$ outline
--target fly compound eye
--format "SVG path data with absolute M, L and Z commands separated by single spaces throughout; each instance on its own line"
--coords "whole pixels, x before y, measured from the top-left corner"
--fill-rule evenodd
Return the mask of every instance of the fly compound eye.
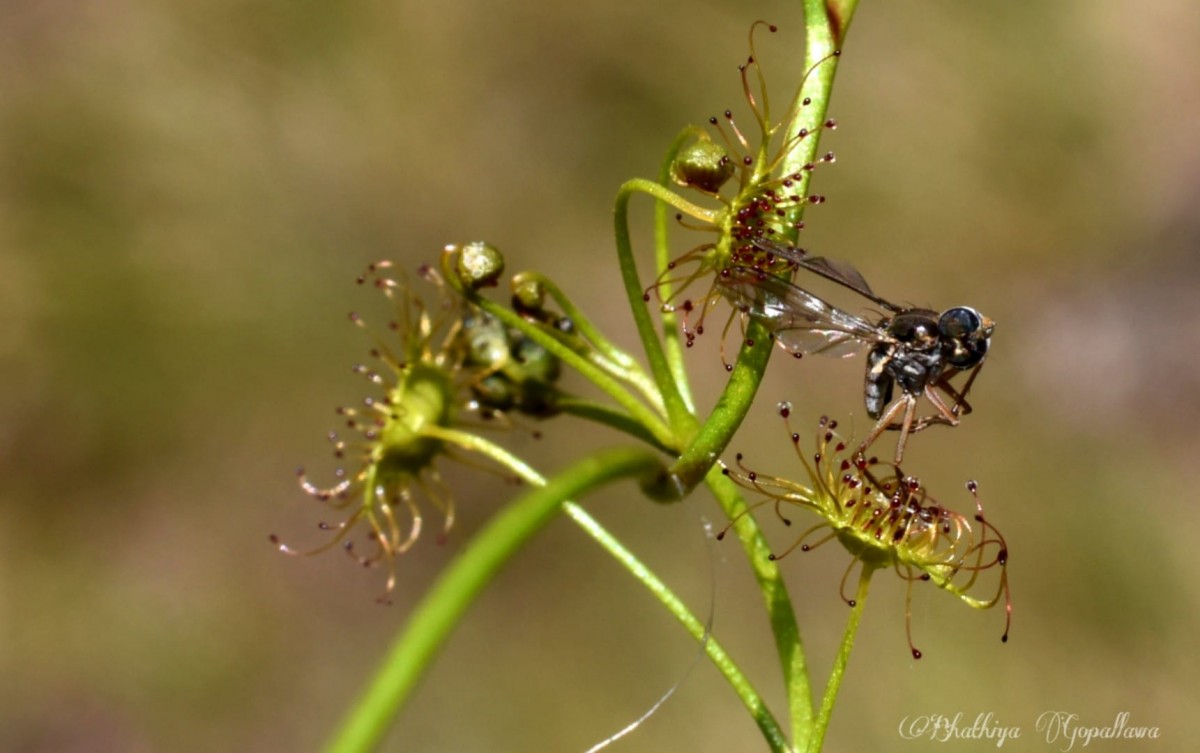
M 947 363 L 956 368 L 964 370 L 974 367 L 982 361 L 988 350 L 988 339 L 979 339 L 977 340 L 955 341 L 945 356 Z
M 979 332 L 983 327 L 983 318 L 977 311 L 968 307 L 956 307 L 947 310 L 939 318 L 938 326 L 941 336 L 956 339 L 968 338 Z
M 987 352 L 989 343 L 990 327 L 976 310 L 966 307 L 955 307 L 944 312 L 939 319 L 938 328 L 943 337 L 943 346 L 947 361 L 951 365 L 960 369 L 967 369 L 973 367 L 982 361 Z

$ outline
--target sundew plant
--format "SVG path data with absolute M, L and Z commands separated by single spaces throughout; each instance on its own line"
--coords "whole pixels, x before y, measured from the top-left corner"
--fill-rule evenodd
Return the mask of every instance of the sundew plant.
M 935 424 L 954 426 L 972 409 L 966 395 L 987 353 L 993 324 L 969 308 L 942 313 L 886 305 L 848 264 L 825 259 L 800 248 L 806 207 L 824 200 L 809 188 L 815 174 L 836 157 L 820 148 L 821 134 L 837 126 L 826 110 L 857 0 L 805 0 L 804 55 L 792 55 L 795 92 L 788 102 L 771 102 L 757 47 L 777 28 L 761 21 L 750 25 L 749 53 L 739 70 L 748 117 L 728 111 L 682 131 L 669 147 L 655 179 L 632 178 L 619 187 L 613 212 L 616 254 L 612 284 L 622 283 L 643 353 L 622 351 L 569 297 L 574 281 L 554 281 L 535 271 L 508 273 L 501 252 L 482 240 L 453 242 L 415 271 L 379 261 L 358 279 L 390 300 L 395 316 L 389 323 L 350 316 L 374 338 L 370 361 L 355 368 L 370 385 L 362 405 L 338 409 L 344 425 L 329 437 L 340 467 L 329 480 L 299 475 L 302 490 L 332 511 L 313 550 L 271 537 L 289 555 L 341 548 L 365 567 L 384 572 L 379 601 L 391 599 L 403 558 L 420 557 L 424 542 L 453 535 L 456 502 L 444 477 L 462 467 L 478 467 L 518 480 L 511 499 L 460 551 L 427 591 L 325 748 L 332 753 L 375 750 L 448 636 L 495 574 L 556 515 L 568 516 L 636 578 L 689 633 L 755 722 L 770 751 L 821 751 L 875 572 L 892 569 L 908 587 L 909 621 L 913 591 L 943 591 L 979 610 L 1004 603 L 1004 641 L 1011 616 L 1005 538 L 985 514 L 975 481 L 957 495 L 933 494 L 901 460 L 903 444 Z M 716 633 L 579 504 L 593 491 L 623 479 L 636 481 L 649 504 L 680 504 L 694 493 L 712 494 L 728 517 L 717 538 L 739 543 L 758 583 L 774 640 L 787 707 L 771 710 Z M 807 351 L 846 356 L 868 347 L 868 412 L 879 421 L 861 445 L 839 432 L 836 419 L 823 418 L 814 430 L 790 425 L 791 406 L 778 406 L 797 457 L 793 467 L 766 474 L 741 455 L 726 458 L 726 449 L 750 408 L 777 342 L 797 357 Z M 850 556 L 838 589 L 849 610 L 843 638 L 820 697 L 816 696 L 796 614 L 776 561 L 790 552 L 840 544 Z M 554 476 L 541 475 L 536 457 L 520 457 L 504 445 L 511 432 L 484 431 L 485 425 L 554 427 L 575 420 L 609 427 L 624 444 L 579 459 Z M 707 331 L 719 340 L 728 381 L 712 407 L 697 406 L 689 387 L 687 348 Z M 814 273 L 884 304 L 883 319 L 869 322 L 831 307 L 800 287 Z M 654 203 L 654 237 L 635 242 L 627 219 L 631 201 Z M 792 545 L 773 551 L 758 520 L 796 524 Z M 590 396 L 566 390 L 559 377 L 570 370 L 590 384 Z M 877 461 L 875 448 L 900 435 L 895 460 Z M 671 252 L 671 235 L 691 238 L 683 254 Z M 638 268 L 653 257 L 654 277 L 644 278 Z M 923 654 L 908 627 L 911 656 Z

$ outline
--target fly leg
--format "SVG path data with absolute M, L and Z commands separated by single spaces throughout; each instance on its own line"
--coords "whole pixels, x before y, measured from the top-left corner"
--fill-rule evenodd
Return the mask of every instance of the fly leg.
M 964 416 L 972 412 L 972 407 L 966 400 L 973 383 L 983 364 L 982 360 L 971 371 L 960 392 L 952 387 L 949 377 L 941 378 L 935 386 L 939 387 L 954 399 L 953 413 L 957 416 Z
M 927 386 L 924 393 L 937 410 L 938 414 L 922 417 L 916 420 L 912 428 L 913 432 L 920 431 L 934 424 L 957 426 L 962 416 L 972 413 L 972 407 L 966 398 L 982 364 L 982 362 L 973 368 L 961 390 L 955 388 L 950 381 L 953 375 L 943 375 L 932 385 Z M 936 390 L 940 390 L 954 401 L 949 407 L 943 398 Z
M 907 439 L 912 430 L 917 401 L 915 396 L 908 395 L 902 423 L 899 430 L 900 436 L 897 443 L 894 461 L 898 475 L 900 465 L 902 461 Z
M 885 430 L 901 430 L 901 435 L 897 444 L 894 462 L 897 467 L 902 462 L 907 436 L 911 433 L 914 420 L 917 399 L 916 395 L 904 394 L 891 403 L 879 418 L 874 426 L 861 443 L 855 452 L 856 456 L 863 457 L 867 448 L 871 446 Z

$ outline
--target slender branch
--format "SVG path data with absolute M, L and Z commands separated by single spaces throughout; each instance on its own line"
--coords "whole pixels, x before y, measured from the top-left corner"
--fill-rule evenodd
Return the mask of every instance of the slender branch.
M 746 514 L 746 505 L 736 484 L 717 467 L 713 467 L 706 478 L 706 483 L 728 517 L 735 521 L 732 528 L 744 550 L 764 599 L 786 689 L 794 743 L 797 750 L 804 750 L 813 724 L 813 702 L 803 644 L 793 605 L 776 561 L 771 558 L 771 550 L 753 516 Z
M 806 28 L 805 50 L 803 60 L 805 73 L 811 71 L 792 104 L 790 112 L 795 113 L 795 118 L 786 126 L 785 137 L 793 140 L 803 128 L 813 137 L 798 140 L 797 148 L 784 158 L 781 170 L 782 174 L 801 174 L 798 188 L 801 195 L 806 195 L 813 171 L 803 169 L 804 165 L 814 162 L 822 129 L 827 115 L 839 59 L 834 53 L 840 51 L 859 0 L 803 0 Z M 789 212 L 788 225 L 793 226 L 805 209 L 800 206 Z M 797 105 L 806 98 L 810 100 L 808 105 L 801 107 Z M 791 240 L 796 240 L 794 229 Z
M 669 423 L 676 437 L 684 438 L 690 436 L 695 426 L 695 419 L 674 377 L 644 299 L 644 287 L 638 273 L 628 226 L 628 204 L 634 193 L 643 192 L 691 214 L 708 217 L 712 212 L 695 206 L 658 184 L 644 179 L 633 179 L 622 185 L 618 192 L 614 210 L 614 227 L 619 263 L 629 305 L 655 381 L 662 393 Z
M 704 650 L 718 670 L 722 673 L 757 723 L 772 751 L 791 751 L 786 735 L 750 682 L 711 634 L 707 628 L 661 580 L 580 506 L 570 501 L 563 501 L 563 508 L 567 515 L 591 536 L 656 597 L 696 640 L 704 642 Z M 434 435 L 467 449 L 484 454 L 513 471 L 525 481 L 536 486 L 544 486 L 547 482 L 538 472 L 503 448 L 475 435 L 449 430 L 439 430 Z M 775 611 L 787 615 L 795 629 L 791 606 L 773 563 L 768 558 L 765 542 L 759 537 L 757 541 L 762 569 L 773 574 L 777 602 Z M 717 482 L 722 489 L 737 495 L 736 487 L 723 475 Z M 794 637 L 798 649 L 798 631 Z M 811 700 L 808 705 L 811 713 Z
M 519 281 L 532 280 L 542 287 L 561 309 L 563 314 L 570 319 L 576 330 L 595 350 L 602 358 L 593 362 L 615 376 L 633 385 L 652 402 L 660 402 L 658 390 L 635 359 L 606 338 L 585 313 L 574 304 L 551 279 L 537 272 L 528 271 L 513 276 L 513 284 L 517 285 Z
M 808 753 L 817 753 L 822 749 L 824 739 L 855 640 L 857 631 L 868 593 L 871 578 L 876 568 L 864 562 L 856 590 L 855 603 L 851 610 L 840 647 L 822 700 L 821 707 L 812 736 L 806 749 Z
M 651 592 L 697 641 L 703 641 L 706 653 L 715 667 L 721 672 L 751 714 L 772 751 L 778 753 L 789 753 L 793 750 L 784 731 L 749 681 L 705 626 L 665 584 L 584 510 L 568 501 L 564 506 L 565 512 L 628 570 Z
M 649 195 L 689 216 L 706 223 L 715 224 L 721 214 L 719 210 L 706 209 L 683 198 L 670 189 L 660 183 L 641 178 L 633 178 L 621 186 L 620 193 L 642 192 Z M 639 298 L 642 291 L 638 290 Z
M 479 295 L 476 291 L 465 288 L 452 269 L 451 255 L 447 254 L 443 256 L 445 276 L 457 292 L 473 304 L 495 317 L 507 326 L 517 329 L 592 382 L 616 401 L 632 418 L 645 426 L 663 446 L 671 446 L 675 444 L 672 434 L 657 415 L 624 388 L 616 378 L 535 324 L 526 320 L 515 312 Z
M 562 501 L 583 494 L 614 480 L 651 473 L 662 467 L 654 453 L 638 449 L 621 448 L 602 452 L 577 463 L 539 489 L 533 489 L 498 513 L 441 575 L 415 609 L 406 626 L 391 647 L 379 671 L 325 749 L 329 753 L 354 753 L 373 750 L 382 740 L 397 713 L 427 667 L 473 601 L 507 561 L 560 510 Z
M 676 314 L 672 311 L 663 311 L 660 318 L 666 357 L 669 368 L 678 386 L 682 398 L 691 412 L 696 413 L 690 389 L 683 357 L 684 349 L 681 329 Z M 658 199 L 655 203 L 654 225 L 655 237 L 655 270 L 660 276 L 664 274 L 670 261 L 669 235 L 670 219 L 670 204 Z M 658 179 L 659 185 L 666 188 L 672 179 L 672 167 L 676 157 L 685 144 L 706 133 L 702 128 L 693 125 L 684 128 L 671 144 L 660 168 Z M 659 292 L 663 300 L 670 300 L 673 291 L 671 284 L 663 283 Z
M 561 394 L 553 404 L 563 413 L 595 422 L 617 430 L 642 441 L 668 454 L 675 454 L 671 448 L 663 444 L 645 427 L 627 414 L 609 406 L 576 396 Z
M 710 415 L 671 469 L 668 481 L 674 488 L 673 493 L 684 496 L 703 479 L 726 448 L 750 408 L 759 387 L 773 348 L 773 338 L 761 323 L 752 319 L 747 326 L 744 343 L 729 379 Z

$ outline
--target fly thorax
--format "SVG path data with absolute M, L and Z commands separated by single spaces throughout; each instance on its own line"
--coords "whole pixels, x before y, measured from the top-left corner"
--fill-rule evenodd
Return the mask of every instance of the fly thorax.
M 904 393 L 912 395 L 921 393 L 930 379 L 938 372 L 941 366 L 942 355 L 939 349 L 926 350 L 908 349 L 900 349 L 888 365 L 890 371 Z
M 920 309 L 915 309 L 902 312 L 891 319 L 887 326 L 888 333 L 899 342 L 913 350 L 924 351 L 936 348 L 939 342 L 939 335 L 937 315 L 933 312 Z

